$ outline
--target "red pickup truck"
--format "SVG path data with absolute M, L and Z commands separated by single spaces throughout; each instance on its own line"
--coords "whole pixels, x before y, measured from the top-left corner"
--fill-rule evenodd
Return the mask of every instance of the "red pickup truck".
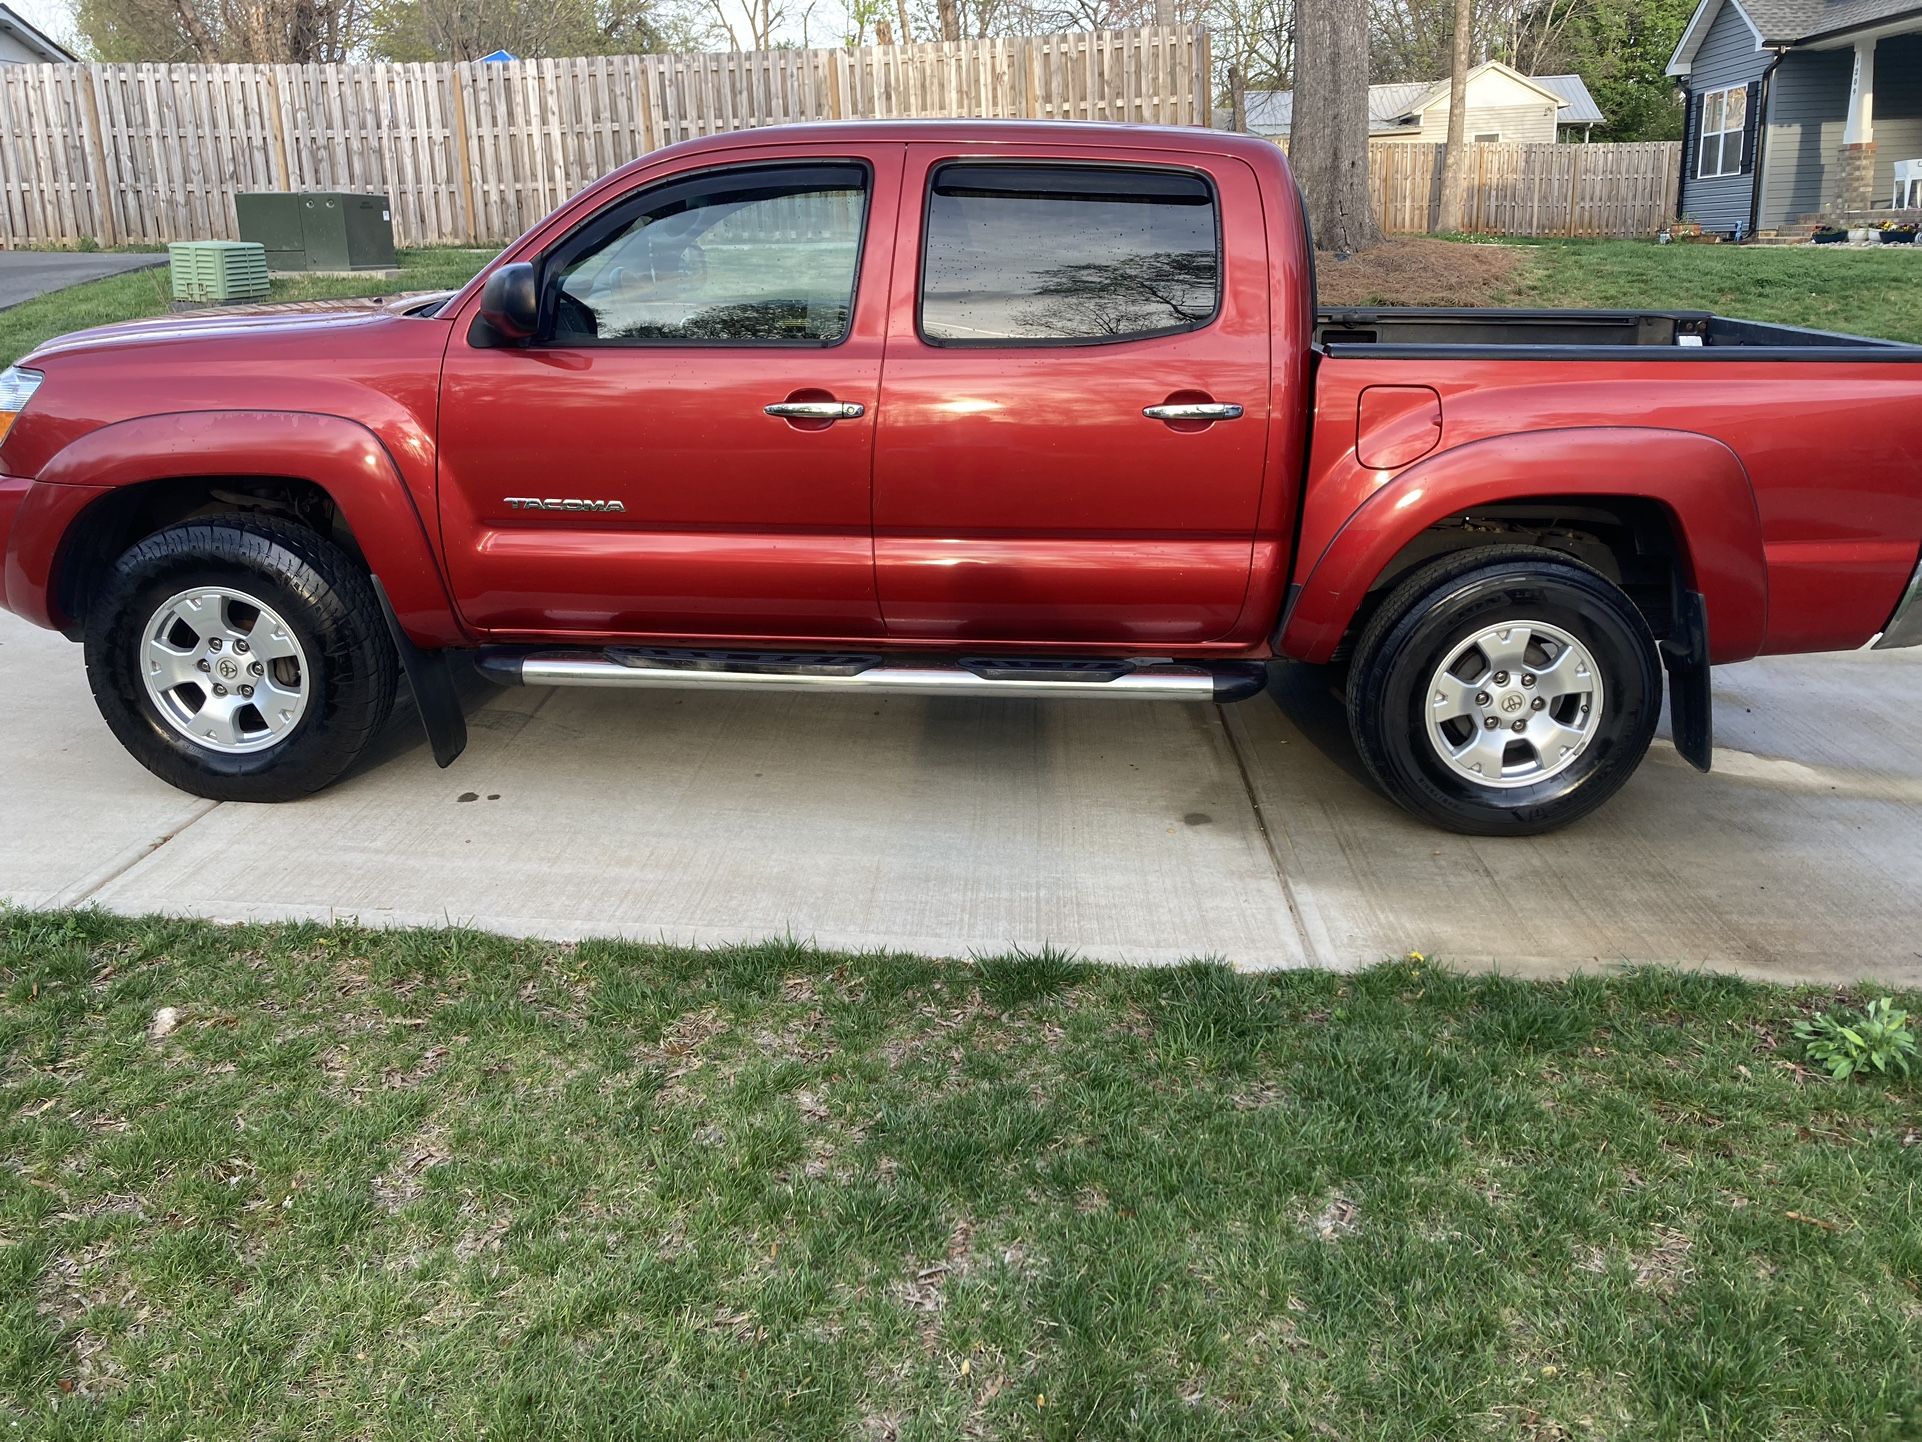
M 1485 835 L 1539 832 L 1586 814 L 1620 786 L 1652 742 L 1666 677 L 1675 743 L 1698 768 L 1710 763 L 1709 667 L 1761 654 L 1922 643 L 1922 348 L 1678 312 L 1316 311 L 1311 237 L 1283 155 L 1267 142 L 1200 130 L 944 121 L 806 126 L 732 134 L 665 148 L 599 181 L 521 238 L 458 295 L 382 313 L 183 318 L 88 331 L 47 344 L 0 378 L 0 534 L 6 607 L 81 641 L 99 709 L 127 749 L 167 782 L 208 797 L 280 801 L 324 787 L 356 762 L 386 719 L 404 670 L 442 765 L 465 744 L 455 658 L 507 684 L 692 687 L 1222 703 L 1260 693 L 1271 657 L 1335 666 L 1360 754 L 1387 794 L 1436 824 Z

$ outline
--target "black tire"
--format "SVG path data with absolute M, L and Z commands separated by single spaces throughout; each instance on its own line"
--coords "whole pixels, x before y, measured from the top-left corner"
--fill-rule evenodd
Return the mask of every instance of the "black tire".
M 146 537 L 121 556 L 87 616 L 85 649 L 88 678 L 101 714 L 126 749 L 155 775 L 182 790 L 215 800 L 272 802 L 296 799 L 326 787 L 353 766 L 379 734 L 395 702 L 399 664 L 378 599 L 367 574 L 336 545 L 301 525 L 249 514 L 185 522 Z M 147 624 L 169 597 L 201 585 L 232 587 L 256 598 L 277 612 L 297 639 L 307 660 L 305 708 L 286 735 L 262 750 L 230 755 L 197 744 L 163 719 L 141 676 L 141 649 Z
M 1347 692 L 1347 714 L 1355 743 L 1370 774 L 1393 800 L 1414 814 L 1458 833 L 1491 836 L 1529 836 L 1562 827 L 1596 809 L 1619 789 L 1640 763 L 1657 729 L 1663 682 L 1658 646 L 1644 617 L 1627 596 L 1601 573 L 1561 553 L 1538 547 L 1504 546 L 1459 553 L 1427 565 L 1393 591 L 1367 625 L 1354 653 Z M 1593 733 L 1565 768 L 1533 783 L 1503 789 L 1469 780 L 1445 762 L 1431 738 L 1426 708 L 1430 680 L 1458 645 L 1506 619 L 1538 621 L 1563 630 L 1593 656 L 1605 696 Z

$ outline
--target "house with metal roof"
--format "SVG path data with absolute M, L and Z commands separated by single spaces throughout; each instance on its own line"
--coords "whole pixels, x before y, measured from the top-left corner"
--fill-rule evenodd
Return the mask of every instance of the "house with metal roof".
M 1528 76 L 1500 62 L 1490 60 L 1468 73 L 1466 130 L 1471 141 L 1555 143 L 1564 128 L 1584 134 L 1604 119 L 1581 78 L 1575 75 Z M 1370 140 L 1439 143 L 1447 141 L 1451 85 L 1446 80 L 1373 85 L 1369 87 Z M 1244 98 L 1247 127 L 1253 133 L 1283 138 L 1292 130 L 1293 91 L 1249 91 Z
M 1708 230 L 1738 236 L 1781 229 L 1803 216 L 1880 213 L 1922 200 L 1922 4 L 1915 0 L 1701 0 L 1667 68 L 1685 90 L 1687 105 L 1680 212 Z

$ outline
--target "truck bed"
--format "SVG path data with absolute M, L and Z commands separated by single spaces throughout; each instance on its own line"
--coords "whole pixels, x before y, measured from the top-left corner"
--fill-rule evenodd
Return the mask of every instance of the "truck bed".
M 1623 359 L 1628 358 L 1922 361 L 1922 347 L 1894 341 L 1727 318 L 1700 311 L 1523 310 L 1519 309 L 1336 307 L 1317 314 L 1315 348 L 1331 356 L 1375 356 L 1405 358 Z

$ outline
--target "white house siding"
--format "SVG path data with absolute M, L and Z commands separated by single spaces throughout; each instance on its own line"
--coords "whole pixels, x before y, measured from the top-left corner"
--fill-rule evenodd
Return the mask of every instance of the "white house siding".
M 1471 99 L 1465 131 L 1471 140 L 1478 134 L 1498 133 L 1504 143 L 1554 143 L 1557 139 L 1557 107 L 1546 102 L 1529 105 L 1476 106 Z M 1425 111 L 1420 132 L 1409 137 L 1429 143 L 1446 142 L 1450 107 L 1444 102 Z
M 1747 229 L 1751 221 L 1754 175 L 1744 174 L 1708 179 L 1697 178 L 1695 115 L 1702 93 L 1758 81 L 1774 56 L 1757 48 L 1755 35 L 1731 0 L 1721 8 L 1697 54 L 1687 81 L 1691 119 L 1687 130 L 1691 143 L 1683 158 L 1684 170 L 1682 209 L 1684 217 L 1699 222 L 1707 231 L 1724 232 Z

